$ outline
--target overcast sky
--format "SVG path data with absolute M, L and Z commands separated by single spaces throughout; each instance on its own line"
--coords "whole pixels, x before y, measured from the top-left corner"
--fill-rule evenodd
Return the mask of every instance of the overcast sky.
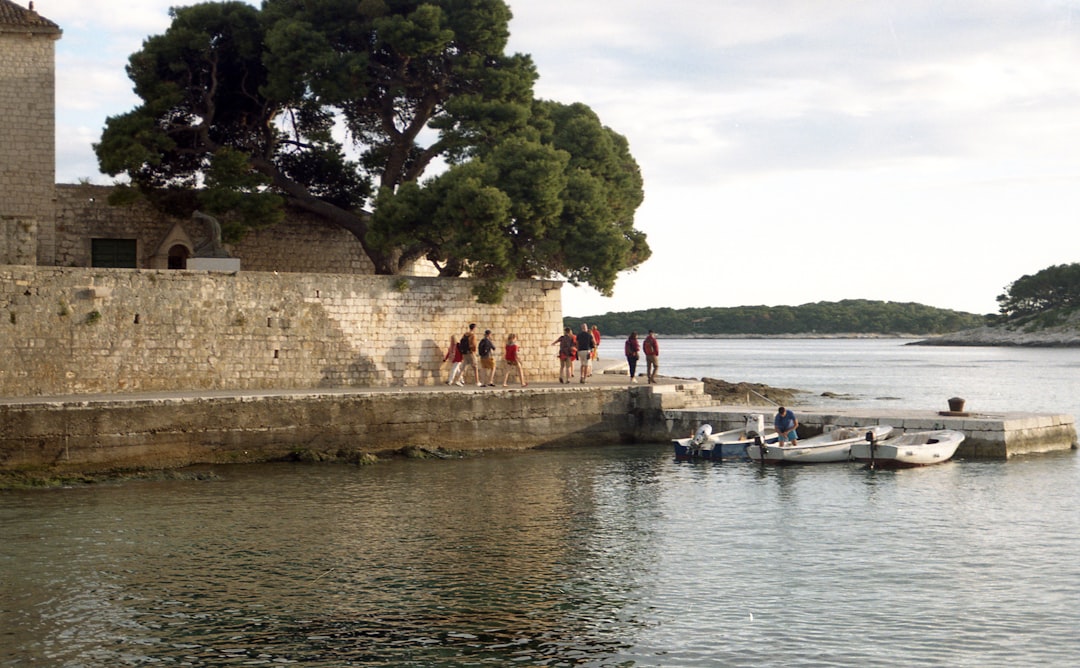
M 611 299 L 586 288 L 564 288 L 564 315 L 577 316 L 660 307 L 789 305 L 854 298 L 907 302 L 980 313 L 996 312 L 996 297 L 1014 280 L 1052 265 L 1080 261 L 1080 15 L 1080 1 L 1048 0 L 859 0 L 666 0 L 512 0 L 511 50 L 532 54 L 540 74 L 538 97 L 591 105 L 605 124 L 627 137 L 645 178 L 645 198 L 635 225 L 647 234 L 654 256 L 637 270 L 621 277 Z M 90 145 L 99 138 L 105 119 L 137 105 L 123 66 L 145 37 L 165 31 L 168 19 L 169 0 L 36 0 L 36 10 L 64 29 L 57 47 L 57 179 L 111 182 L 99 173 Z

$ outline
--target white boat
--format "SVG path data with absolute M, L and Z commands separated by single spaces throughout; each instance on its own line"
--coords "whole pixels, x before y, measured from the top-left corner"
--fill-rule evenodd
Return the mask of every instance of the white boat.
M 747 447 L 754 443 L 757 438 L 769 443 L 777 443 L 778 435 L 773 427 L 764 427 L 764 417 L 759 414 L 745 415 L 745 423 L 742 427 L 713 434 L 711 425 L 705 424 L 700 426 L 693 436 L 672 440 L 676 458 L 681 460 L 692 459 L 722 460 L 727 459 L 745 459 Z
M 797 441 L 797 445 L 792 446 L 770 445 L 752 445 L 747 448 L 747 454 L 752 460 L 772 464 L 807 464 L 845 462 L 849 460 L 851 448 L 858 443 L 866 443 L 870 437 L 876 440 L 885 439 L 894 429 L 888 425 L 874 425 L 866 427 L 833 427 L 820 435 Z
M 947 461 L 952 458 L 965 436 L 961 431 L 944 430 L 934 430 L 907 432 L 878 442 L 866 441 L 852 446 L 851 455 L 854 460 L 867 463 L 872 467 L 889 468 L 906 468 L 929 465 Z

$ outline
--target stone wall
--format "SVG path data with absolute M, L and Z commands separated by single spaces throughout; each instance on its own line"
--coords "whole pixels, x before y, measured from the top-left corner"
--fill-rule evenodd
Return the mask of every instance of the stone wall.
M 204 223 L 193 219 L 172 217 L 155 210 L 144 201 L 126 205 L 110 205 L 107 200 L 113 188 L 106 186 L 64 184 L 56 186 L 57 236 L 55 266 L 91 267 L 91 238 L 135 239 L 139 268 L 167 269 L 169 249 L 180 244 L 190 256 L 210 238 Z M 230 255 L 240 259 L 242 269 L 256 271 L 339 273 L 373 273 L 373 267 L 357 240 L 348 232 L 312 216 L 291 211 L 282 223 L 266 228 L 251 231 L 238 242 L 225 245 Z
M 519 334 L 529 374 L 556 377 L 559 364 L 549 344 L 561 331 L 561 282 L 525 281 L 513 283 L 502 305 L 479 305 L 471 298 L 469 280 L 332 274 L 280 274 L 243 271 L 231 274 L 211 272 L 2 266 L 0 272 L 0 395 L 13 397 L 170 390 L 324 388 L 434 385 L 444 381 L 449 365 L 442 361 L 452 334 L 460 334 L 470 321 L 493 330 L 500 345 L 509 331 Z
M 54 49 L 58 34 L 41 34 L 12 30 L 0 30 L 0 118 L 0 216 L 38 221 L 37 240 L 38 263 L 50 263 L 55 173 L 55 130 L 54 107 L 55 92 Z M 23 258 L 0 255 L 0 262 L 22 262 Z
M 170 249 L 179 244 L 190 256 L 210 240 L 206 226 L 198 220 L 169 216 L 155 210 L 145 200 L 125 205 L 109 205 L 108 199 L 113 187 L 84 184 L 62 184 L 56 186 L 56 239 L 55 266 L 91 267 L 91 239 L 133 239 L 136 243 L 138 268 L 167 269 Z M 289 209 L 284 221 L 270 227 L 251 230 L 239 241 L 224 245 L 229 254 L 240 260 L 242 269 L 247 271 L 370 274 L 375 270 L 358 241 L 351 233 L 314 216 Z M 414 275 L 434 276 L 438 273 L 430 263 L 422 262 L 407 273 Z
M 353 460 L 360 454 L 380 455 L 411 447 L 462 451 L 511 450 L 541 447 L 611 444 L 634 441 L 636 395 L 648 389 L 587 386 L 561 388 L 475 391 L 452 389 L 405 392 L 364 391 L 286 395 L 155 398 L 142 401 L 99 399 L 0 405 L 0 471 L 92 472 L 105 470 L 178 467 L 192 464 L 254 462 L 278 459 L 295 454 L 307 457 Z
M 0 256 L 6 264 L 23 265 L 37 265 L 37 243 L 38 225 L 36 219 L 17 216 L 0 215 Z

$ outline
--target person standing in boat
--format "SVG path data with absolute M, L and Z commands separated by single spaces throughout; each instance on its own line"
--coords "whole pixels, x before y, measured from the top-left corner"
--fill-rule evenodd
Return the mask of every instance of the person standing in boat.
M 629 369 L 630 383 L 636 383 L 636 369 L 639 358 L 640 346 L 638 342 L 636 331 L 633 331 L 625 343 L 624 350 Z
M 783 446 L 786 443 L 792 446 L 797 445 L 798 436 L 796 430 L 798 426 L 798 420 L 794 413 L 782 406 L 780 406 L 774 419 L 774 427 L 779 436 L 779 445 Z

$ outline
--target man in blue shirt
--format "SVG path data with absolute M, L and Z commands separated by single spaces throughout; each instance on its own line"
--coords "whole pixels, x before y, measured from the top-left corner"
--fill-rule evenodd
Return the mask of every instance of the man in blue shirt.
M 798 436 L 796 430 L 798 426 L 798 421 L 794 413 L 788 410 L 784 407 L 780 406 L 774 420 L 774 426 L 779 436 L 779 442 L 782 446 L 786 441 L 792 446 L 797 445 Z

